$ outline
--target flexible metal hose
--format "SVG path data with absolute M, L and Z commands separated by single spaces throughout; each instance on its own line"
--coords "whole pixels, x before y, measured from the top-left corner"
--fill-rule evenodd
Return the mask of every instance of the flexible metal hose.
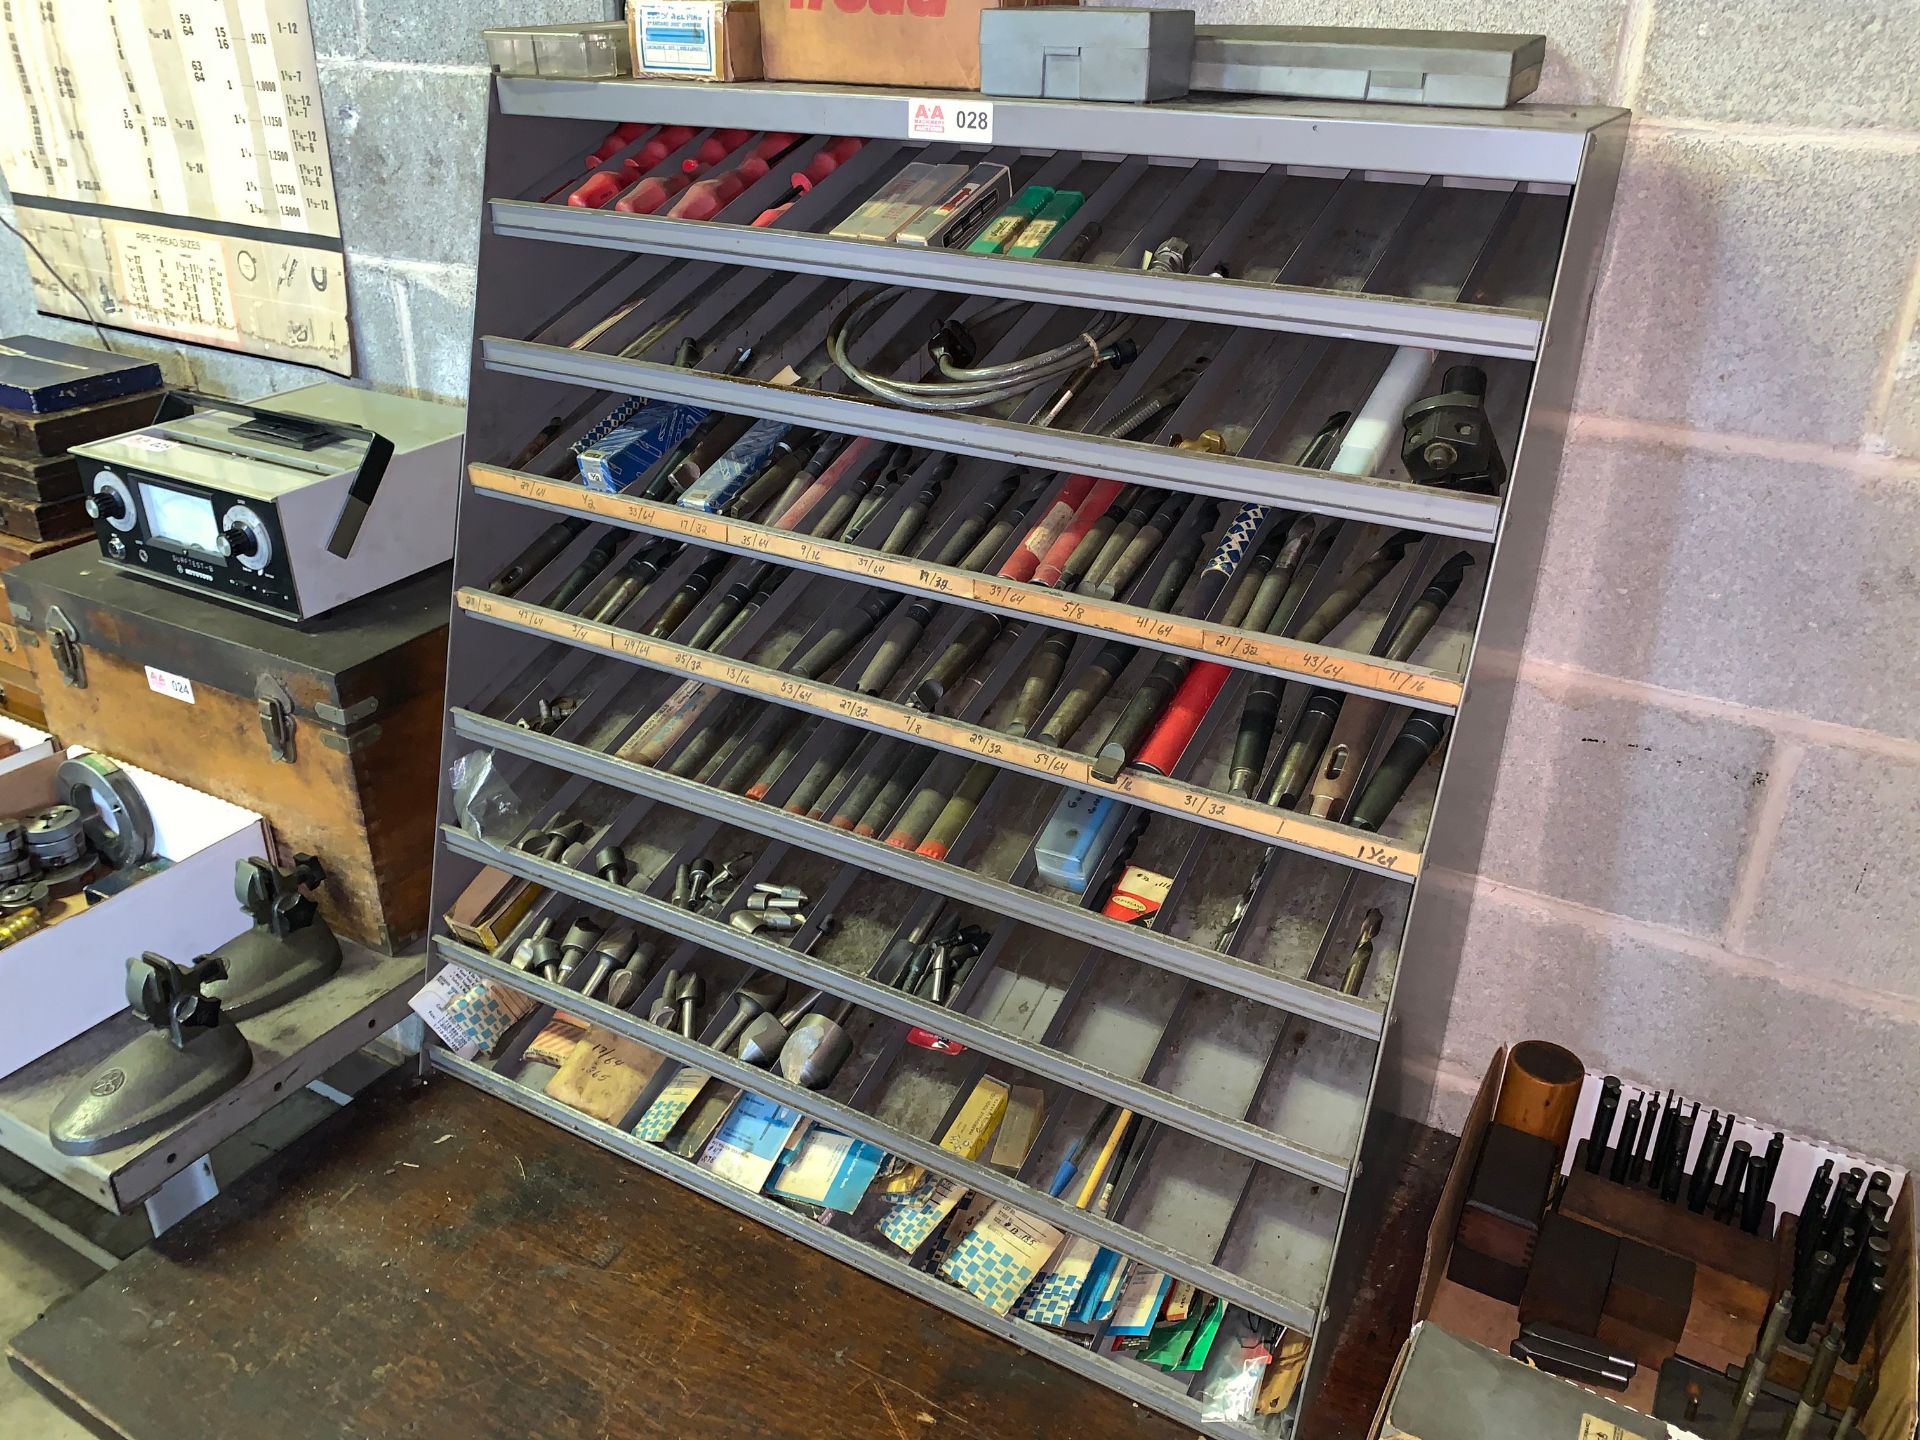
M 1046 351 L 985 367 L 968 367 L 955 364 L 943 348 L 936 346 L 934 357 L 941 380 L 901 381 L 875 374 L 853 363 L 847 352 L 848 338 L 874 311 L 903 293 L 903 287 L 888 287 L 872 293 L 843 312 L 830 327 L 825 341 L 828 354 L 835 366 L 867 392 L 904 408 L 927 411 L 972 410 L 1016 397 L 1048 381 L 1064 378 L 1095 360 L 1111 359 L 1112 349 L 1134 322 L 1135 316 L 1120 312 L 1098 311 L 1076 338 Z M 1189 249 L 1184 241 L 1170 238 L 1149 255 L 1143 268 L 1158 273 L 1185 273 Z

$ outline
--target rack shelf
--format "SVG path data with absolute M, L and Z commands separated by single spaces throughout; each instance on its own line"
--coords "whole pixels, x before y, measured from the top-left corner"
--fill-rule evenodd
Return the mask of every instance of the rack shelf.
M 1299 508 L 1326 516 L 1477 541 L 1492 541 L 1499 527 L 1500 503 L 1493 498 L 1382 480 L 1360 480 L 1273 462 L 1213 457 L 1174 448 L 1083 435 L 987 417 L 918 413 L 831 393 L 720 376 L 694 370 L 488 335 L 480 339 L 481 360 L 490 372 L 601 389 L 987 459 L 1205 494 L 1225 500 Z
M 1164 1375 L 1117 1350 L 1104 1325 L 1050 1330 L 992 1312 L 873 1238 L 880 1197 L 847 1214 L 804 1212 L 740 1187 L 631 1128 L 683 1064 L 1310 1338 L 1337 1328 L 1358 1246 L 1343 1238 L 1378 1174 L 1382 1109 L 1418 1114 L 1458 960 L 1446 906 L 1428 902 L 1435 873 L 1472 870 L 1488 815 L 1626 123 L 1622 112 L 1538 107 L 1479 113 L 1201 97 L 1149 107 L 996 99 L 989 146 L 914 142 L 906 93 L 861 87 L 495 80 L 444 740 L 448 763 L 485 752 L 505 819 L 471 833 L 444 795 L 434 883 L 439 913 L 484 872 L 529 885 L 533 906 L 490 953 L 438 935 L 429 965 L 457 964 L 539 1006 L 487 1063 L 436 1050 L 438 1067 L 1209 1434 L 1246 1440 L 1313 1434 L 1310 1414 L 1330 1346 L 1313 1343 L 1300 1402 L 1256 1424 L 1205 1420 L 1198 1377 Z M 818 455 L 808 517 L 716 514 L 578 484 L 572 450 L 649 402 L 708 412 L 717 435 L 785 425 L 796 455 Z M 1083 205 L 1034 258 L 906 249 L 829 233 L 910 159 L 1006 164 L 1015 183 L 1077 190 Z M 861 365 L 908 380 L 923 374 L 930 328 L 962 326 L 991 366 L 1073 338 L 1096 308 L 1128 316 L 1130 361 L 972 413 L 910 411 L 871 399 L 823 358 L 828 325 L 878 285 L 890 288 L 860 336 Z M 841 135 L 866 142 L 800 196 L 777 161 L 704 222 L 565 204 L 609 122 L 678 127 L 652 176 L 671 176 L 724 126 L 806 153 Z M 1355 707 L 1347 783 L 1372 778 L 1403 723 L 1439 721 L 1447 738 L 1377 833 L 1348 824 L 1334 791 L 1309 814 L 1228 794 L 1236 716 L 1251 693 L 1272 697 L 1278 724 L 1249 793 L 1279 794 L 1268 771 L 1313 704 Z M 674 966 L 700 976 L 714 999 L 755 971 L 845 1002 L 854 1054 L 820 1092 L 716 1051 L 724 1005 L 683 1036 L 644 1019 Z M 1159 552 L 1098 597 L 1013 578 L 1028 519 L 973 547 L 986 519 L 1060 506 L 1070 475 L 1108 481 L 1167 510 Z M 1498 493 L 1416 484 L 1400 454 L 1395 376 L 1480 366 L 1487 420 L 1511 471 Z M 535 1029 L 560 1012 L 668 1059 L 617 1125 L 569 1109 L 524 1065 Z M 659 952 L 624 1009 L 509 963 L 535 924 L 634 925 Z M 1222 685 L 1163 773 L 1092 767 L 1113 717 L 1166 656 Z M 1047 1119 L 1032 1151 L 1009 1169 L 944 1151 L 936 1141 L 982 1077 L 1041 1090 Z M 1235 522 L 1249 553 L 1307 527 L 1315 560 L 1259 622 L 1191 579 Z M 726 855 L 740 885 L 791 884 L 810 897 L 794 934 L 754 933 L 670 894 L 681 866 Z M 1104 1105 L 1132 1112 L 1140 1153 L 1103 1208 L 1081 1210 L 1048 1192 L 1055 1166 Z M 965 975 L 923 993 L 893 958 L 939 916 L 980 936 Z M 1047 824 L 1070 791 L 1121 813 L 1069 885 Z M 1161 910 L 1137 925 L 1102 908 L 1129 862 L 1166 879 Z M 896 792 L 928 795 L 955 815 L 936 843 L 889 832 Z M 886 458 L 869 516 L 886 549 L 814 516 L 861 504 Z M 1298 464 L 1336 412 L 1359 412 L 1336 460 Z M 1056 675 L 1040 708 L 1007 715 L 1039 653 Z M 1451 583 L 1441 624 L 1396 644 L 1423 595 Z M 1145 273 L 1138 256 L 1178 235 L 1189 274 Z M 564 824 L 582 838 L 552 859 L 519 843 Z M 1356 604 L 1331 601 L 1376 554 L 1390 556 Z M 1120 418 L 1157 386 L 1175 401 L 1129 431 Z M 659 132 L 645 129 L 603 162 L 611 173 Z
M 1570 184 L 1591 174 L 1590 136 L 1624 116 L 1623 111 L 1593 107 L 1529 106 L 1501 111 L 1286 101 L 1255 97 L 1196 96 L 1147 106 L 989 97 L 952 92 L 953 101 L 988 99 L 994 107 L 996 143 L 1035 149 L 1176 156 L 1256 164 L 1281 159 L 1294 164 Z M 758 82 L 720 86 L 653 80 L 582 81 L 515 77 L 497 81 L 500 111 L 511 116 L 778 129 L 802 125 L 809 130 L 884 138 L 908 137 L 910 91 L 879 87 Z
M 459 709 L 452 716 L 455 733 L 503 753 L 514 754 L 599 780 L 636 795 L 677 804 L 957 899 L 968 900 L 1063 935 L 1067 935 L 1200 982 L 1370 1039 L 1378 1039 L 1384 1021 L 1379 1007 L 1321 986 L 1306 984 L 1230 956 L 1150 932 L 917 853 L 881 843 L 573 743 L 544 735 Z
M 1093 791 L 1113 794 L 1140 808 L 1196 820 L 1210 827 L 1318 855 L 1365 870 L 1411 880 L 1421 868 L 1419 852 L 1374 834 L 1287 812 L 1145 772 L 1125 772 L 1112 782 L 1093 776 L 1087 756 L 768 669 L 468 588 L 455 592 L 456 607 L 477 619 L 696 678 L 725 690 L 910 739 L 926 746 Z
M 1197 1432 L 1227 1440 L 1246 1440 L 1262 1433 L 1250 1427 L 1205 1419 L 1200 1404 L 1186 1393 L 1150 1378 L 1144 1367 L 1119 1365 L 1041 1328 L 991 1312 L 963 1292 L 860 1240 L 818 1225 L 777 1204 L 723 1180 L 695 1164 L 637 1139 L 630 1132 L 597 1120 L 500 1075 L 480 1064 L 443 1050 L 436 1052 L 436 1067 L 496 1097 L 675 1181 L 741 1214 L 913 1294 L 953 1314 L 1193 1427 Z
M 503 984 L 575 1016 L 638 1041 L 677 1060 L 796 1109 L 815 1120 L 1010 1203 L 1066 1229 L 1095 1238 L 1111 1248 L 1147 1261 L 1211 1294 L 1224 1296 L 1256 1313 L 1309 1333 L 1315 1327 L 1318 1296 L 1295 1298 L 1247 1282 L 1213 1265 L 1170 1249 L 1101 1216 L 1078 1209 L 980 1163 L 969 1160 L 828 1097 L 787 1082 L 776 1073 L 750 1065 L 644 1021 L 633 1015 L 522 971 L 470 947 L 442 939 L 439 946 L 443 959 L 474 969 Z M 1345 1170 L 1326 1166 L 1343 1178 Z
M 490 205 L 493 229 L 503 235 L 853 279 L 1052 304 L 1065 291 L 1086 304 L 1175 319 L 1258 327 L 1528 361 L 1537 356 L 1542 327 L 1540 316 L 1505 308 L 1377 296 L 1193 275 L 1161 275 L 1036 259 L 1020 259 L 930 248 L 916 249 L 839 237 L 498 199 Z
M 499 849 L 450 828 L 442 837 L 449 848 L 501 871 L 546 885 L 549 889 L 788 978 L 825 989 L 836 998 L 851 1000 L 877 1013 L 958 1040 L 977 1051 L 1017 1063 L 1060 1084 L 1106 1095 L 1134 1112 L 1337 1190 L 1346 1189 L 1349 1168 L 1339 1159 L 1266 1133 L 1241 1121 L 1193 1106 L 1172 1095 L 953 1012 L 903 995 L 889 987 L 808 959 L 786 946 L 737 931 L 726 925 L 531 855 Z
M 585 489 L 577 484 L 477 464 L 469 467 L 474 488 L 555 513 L 585 515 L 651 534 L 684 537 L 710 549 L 763 557 L 996 613 L 1013 611 L 1080 633 L 1116 636 L 1159 650 L 1255 670 L 1278 670 L 1329 688 L 1374 696 L 1447 715 L 1457 708 L 1462 688 L 1460 678 L 1416 665 L 1380 659 L 1104 600 L 971 572 L 668 505 Z

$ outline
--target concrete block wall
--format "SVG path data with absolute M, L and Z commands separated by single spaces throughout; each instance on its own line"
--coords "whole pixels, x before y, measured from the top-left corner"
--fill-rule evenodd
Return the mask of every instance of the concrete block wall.
M 1920 87 L 1920 0 L 1843 0 L 1761 7 L 1704 0 L 1495 0 L 1491 3 L 1198 0 L 1201 21 L 1378 24 L 1542 31 L 1553 43 L 1541 99 L 1631 106 L 1635 120 L 1481 875 L 1456 886 L 1466 940 L 1436 1076 L 1435 1118 L 1457 1123 L 1496 1043 L 1532 1035 L 1559 1040 L 1596 1064 L 1909 1165 L 1920 1156 L 1920 883 L 1920 660 Z
M 1192 0 L 1204 20 L 1538 29 L 1553 41 L 1541 100 L 1627 104 L 1636 120 L 1483 873 L 1455 888 L 1467 941 L 1445 1032 L 1433 1116 L 1456 1123 L 1495 1043 L 1532 1034 L 1567 1042 L 1590 1062 L 1913 1165 L 1920 1158 L 1920 960 L 1920 664 L 1920 206 L 1920 0 L 1804 0 L 1771 9 L 1698 0 L 1491 0 L 1472 8 L 1434 0 Z M 579 0 L 312 0 L 365 378 L 381 386 L 454 397 L 465 381 L 484 103 L 478 28 L 595 13 Z M 246 396 L 297 381 L 308 372 L 241 357 L 128 342 L 168 356 L 177 377 Z M 0 331 L 74 328 L 30 316 L 17 245 L 0 241 Z

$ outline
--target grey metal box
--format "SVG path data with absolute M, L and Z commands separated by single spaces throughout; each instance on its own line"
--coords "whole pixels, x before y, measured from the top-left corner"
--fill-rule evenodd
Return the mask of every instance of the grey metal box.
M 1178 98 L 1187 94 L 1193 59 L 1195 16 L 1190 10 L 1054 7 L 988 9 L 981 13 L 981 89 L 985 94 L 1134 103 Z
M 1196 28 L 1191 83 L 1194 90 L 1345 100 L 1504 108 L 1536 90 L 1545 56 L 1545 37 L 1538 35 L 1336 27 L 1221 25 Z

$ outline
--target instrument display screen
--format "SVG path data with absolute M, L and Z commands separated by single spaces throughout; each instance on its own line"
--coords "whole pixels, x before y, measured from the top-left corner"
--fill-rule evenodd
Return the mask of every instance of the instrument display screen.
M 213 505 L 209 499 L 141 481 L 138 487 L 150 534 L 153 538 L 213 555 L 218 554 L 219 533 Z

